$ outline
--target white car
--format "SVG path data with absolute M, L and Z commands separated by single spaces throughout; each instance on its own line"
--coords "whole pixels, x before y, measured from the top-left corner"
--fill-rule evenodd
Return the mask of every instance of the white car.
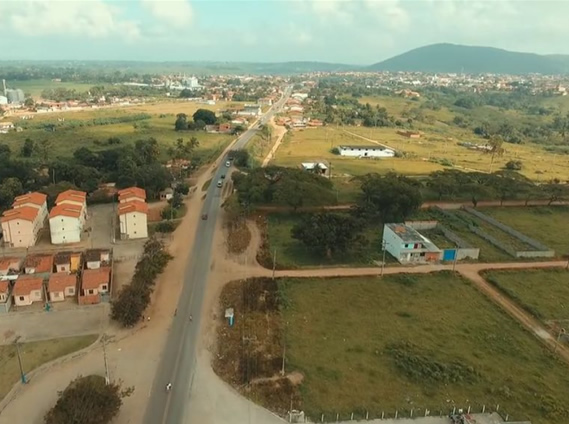
M 231 162 L 230 161 L 226 161 L 225 166 L 229 168 L 231 166 Z

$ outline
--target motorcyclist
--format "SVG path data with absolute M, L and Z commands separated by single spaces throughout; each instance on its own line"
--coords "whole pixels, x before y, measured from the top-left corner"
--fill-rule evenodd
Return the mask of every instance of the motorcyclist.
M 172 384 L 170 383 L 169 382 L 166 386 L 166 391 L 170 391 L 172 387 Z
M 193 318 L 191 314 L 190 314 L 189 318 L 190 322 L 191 322 Z

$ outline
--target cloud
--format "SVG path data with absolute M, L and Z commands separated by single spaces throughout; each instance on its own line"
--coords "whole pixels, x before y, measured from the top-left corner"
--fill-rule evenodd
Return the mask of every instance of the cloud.
M 72 36 L 85 36 L 91 38 L 102 38 L 116 36 L 129 40 L 135 40 L 140 36 L 139 23 L 121 18 L 121 9 L 101 0 L 86 0 L 82 1 L 64 0 L 20 0 L 16 2 L 1 2 L 0 7 L 0 15 L 5 23 L 14 31 L 22 35 L 31 36 L 67 35 Z
M 157 19 L 180 28 L 185 26 L 191 23 L 194 14 L 192 6 L 188 0 L 141 0 L 142 5 Z

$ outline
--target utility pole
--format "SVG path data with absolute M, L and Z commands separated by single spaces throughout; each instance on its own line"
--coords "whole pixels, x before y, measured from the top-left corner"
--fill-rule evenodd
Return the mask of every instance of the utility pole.
M 456 264 L 457 263 L 458 251 L 459 250 L 455 249 L 454 259 L 453 262 L 453 266 L 452 271 L 455 272 Z
M 275 277 L 276 263 L 277 250 L 275 247 L 274 251 L 273 260 L 272 278 L 274 281 Z
M 386 254 L 386 244 L 385 240 L 382 240 L 382 259 L 381 268 L 381 272 L 380 276 L 383 277 L 384 271 L 385 262 Z
M 15 340 L 14 342 L 16 349 L 18 360 L 20 372 L 21 380 L 22 384 L 26 384 L 27 382 L 22 363 L 21 354 L 18 341 L 19 341 L 20 337 L 19 335 Z
M 110 384 L 110 379 L 108 365 L 106 351 L 106 344 L 107 338 L 106 334 L 103 334 L 101 340 L 103 351 L 103 355 L 105 371 L 105 381 L 107 385 Z

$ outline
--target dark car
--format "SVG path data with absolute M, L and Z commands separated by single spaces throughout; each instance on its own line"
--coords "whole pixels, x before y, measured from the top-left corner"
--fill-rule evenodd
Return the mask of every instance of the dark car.
M 208 218 L 208 214 L 202 214 L 201 218 L 203 219 L 201 220 L 207 220 Z
M 222 174 L 221 177 L 221 179 L 225 179 L 226 175 L 224 174 Z

